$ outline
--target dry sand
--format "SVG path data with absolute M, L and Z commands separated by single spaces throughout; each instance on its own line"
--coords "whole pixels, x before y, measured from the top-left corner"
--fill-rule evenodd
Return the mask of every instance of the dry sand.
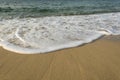
M 40 54 L 28 55 L 16 54 L 12 52 L 7 51 L 1 48 L 0 49 L 0 80 L 120 80 L 120 38 L 119 36 L 115 37 L 116 36 L 112 37 L 109 37 L 103 38 L 94 42 L 84 45 L 80 47 L 67 49 L 54 52 L 46 54 Z

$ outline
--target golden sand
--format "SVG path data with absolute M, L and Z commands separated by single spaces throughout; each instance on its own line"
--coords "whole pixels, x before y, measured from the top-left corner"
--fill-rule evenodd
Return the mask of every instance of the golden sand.
M 120 39 L 118 39 L 118 37 L 107 37 L 96 41 L 89 44 L 84 45 L 80 47 L 67 49 L 49 53 L 47 54 L 34 54 L 30 55 L 16 54 L 12 52 L 7 51 L 1 48 L 0 49 L 0 80 L 120 80 Z

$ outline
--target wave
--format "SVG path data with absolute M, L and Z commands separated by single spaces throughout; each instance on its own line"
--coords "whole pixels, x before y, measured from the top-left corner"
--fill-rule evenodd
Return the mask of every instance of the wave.
M 16 18 L 14 17 L 25 18 L 31 17 L 32 18 L 38 17 L 49 16 L 59 16 L 63 15 L 61 16 L 76 15 L 86 15 L 90 14 L 105 13 L 116 12 L 120 12 L 120 8 L 112 7 L 109 8 L 109 6 L 100 6 L 102 7 L 98 6 L 100 7 L 92 6 L 81 6 L 77 7 L 66 7 L 58 8 L 60 7 L 52 8 L 48 8 L 32 7 L 0 7 L 0 17 L 5 17 L 3 18 L 9 17 L 7 18 L 11 17 Z
M 21 18 L 9 19 L 5 20 L 5 19 L 0 21 L 0 46 L 8 50 L 19 53 L 27 54 L 44 53 L 57 50 L 66 48 L 75 47 L 83 44 L 88 43 L 104 35 L 120 35 L 120 14 L 119 12 L 117 13 L 109 13 L 103 14 L 85 15 L 66 16 L 54 16 L 50 17 L 32 18 L 27 18 L 19 19 Z

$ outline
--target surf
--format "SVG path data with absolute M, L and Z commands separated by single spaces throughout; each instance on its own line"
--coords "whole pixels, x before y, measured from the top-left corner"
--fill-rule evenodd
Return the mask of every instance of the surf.
M 104 35 L 119 35 L 120 33 L 120 14 L 119 12 L 117 13 L 109 13 L 101 14 L 83 15 L 64 16 L 53 16 L 49 17 L 31 18 L 23 18 L 5 19 L 0 21 L 0 46 L 10 51 L 11 51 L 24 54 L 28 54 L 45 53 L 58 50 L 72 47 L 76 47 L 86 43 L 89 43 L 99 38 Z

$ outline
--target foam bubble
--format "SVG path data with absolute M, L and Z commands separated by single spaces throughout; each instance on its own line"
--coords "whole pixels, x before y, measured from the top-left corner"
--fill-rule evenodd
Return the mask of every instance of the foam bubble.
M 15 19 L 5 20 L 1 20 L 0 23 L 0 46 L 1 46 L 6 49 L 12 51 L 19 53 L 27 54 L 38 53 L 43 53 L 57 50 L 66 48 L 73 47 L 81 45 L 85 43 L 88 43 L 98 38 L 103 35 L 119 35 L 120 33 L 120 13 L 109 13 L 105 14 L 100 14 L 88 15 L 70 16 L 57 16 L 49 17 L 33 18 Z

